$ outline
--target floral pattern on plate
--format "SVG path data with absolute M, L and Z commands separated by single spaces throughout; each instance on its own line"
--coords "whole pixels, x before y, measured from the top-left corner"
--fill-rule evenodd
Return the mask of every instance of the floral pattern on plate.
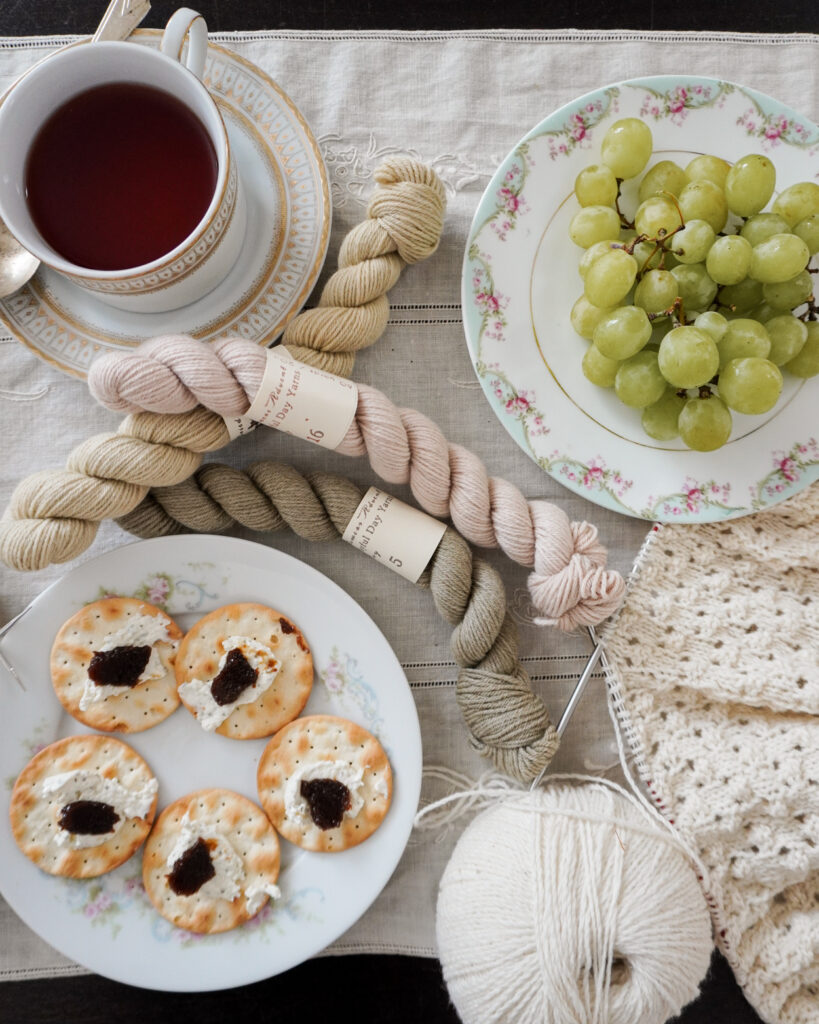
M 305 853 L 282 840 L 281 900 L 267 905 L 254 919 L 223 935 L 197 937 L 174 927 L 154 911 L 141 887 L 140 853 L 109 875 L 82 881 L 46 876 L 20 853 L 8 828 L 0 830 L 0 891 L 22 920 L 56 949 L 99 974 L 130 984 L 175 991 L 201 991 L 245 984 L 271 976 L 317 953 L 346 930 L 375 898 L 392 873 L 408 839 L 420 794 L 421 744 L 416 708 L 402 668 L 381 632 L 356 603 L 334 583 L 306 565 L 268 546 L 220 536 L 184 535 L 131 543 L 80 564 L 42 593 L 3 636 L 3 652 L 24 683 L 25 691 L 0 674 L 5 713 L 0 720 L 0 778 L 12 782 L 34 752 L 57 739 L 87 730 L 64 713 L 52 691 L 48 661 L 50 642 L 64 621 L 82 605 L 110 593 L 132 595 L 162 606 L 183 628 L 219 605 L 244 601 L 275 602 L 304 629 L 322 685 L 316 682 L 304 713 L 331 713 L 354 720 L 389 740 L 389 755 L 397 783 L 389 813 L 380 828 L 367 842 L 327 862 L 327 855 Z M 154 728 L 125 737 L 159 779 L 159 808 L 196 789 L 221 785 L 256 800 L 255 767 L 267 740 L 233 741 L 203 733 L 191 716 L 179 710 Z
M 531 130 L 500 164 L 476 211 L 465 249 L 462 280 L 463 317 L 470 358 L 488 401 L 511 436 L 547 473 L 579 495 L 614 511 L 649 520 L 708 522 L 752 513 L 793 495 L 819 477 L 813 415 L 819 384 L 789 376 L 779 404 L 764 417 L 735 417 L 732 437 L 722 449 L 707 454 L 688 450 L 680 442 L 656 443 L 641 431 L 639 412 L 620 405 L 611 393 L 595 387 L 584 378 L 580 365 L 585 343 L 573 331 L 568 315 L 583 286 L 577 272 L 579 252 L 568 239 L 568 223 L 578 207 L 573 192 L 576 174 L 599 158 L 601 140 L 612 122 L 623 117 L 643 117 L 653 130 L 655 161 L 674 158 L 684 166 L 694 155 L 707 151 L 732 162 L 751 151 L 766 152 L 774 148 L 779 187 L 819 177 L 819 128 L 778 101 L 734 83 L 701 77 L 659 76 L 610 85 L 564 106 Z

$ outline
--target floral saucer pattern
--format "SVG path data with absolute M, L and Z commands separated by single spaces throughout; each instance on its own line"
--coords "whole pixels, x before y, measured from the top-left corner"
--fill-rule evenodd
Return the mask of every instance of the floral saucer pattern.
M 586 380 L 579 368 L 585 344 L 574 332 L 568 319 L 573 302 L 583 291 L 577 268 L 579 252 L 568 239 L 568 225 L 577 207 L 572 188 L 579 170 L 598 159 L 601 140 L 611 122 L 626 116 L 642 117 L 653 130 L 655 159 L 673 159 L 684 165 L 697 153 L 708 152 L 732 161 L 749 152 L 767 153 L 777 166 L 777 190 L 797 181 L 819 178 L 819 128 L 790 109 L 751 89 L 714 79 L 659 76 L 610 85 L 569 103 L 536 126 L 501 163 L 479 203 L 467 242 L 462 275 L 462 308 L 467 345 L 475 370 L 492 408 L 516 442 L 555 480 L 603 507 L 647 520 L 705 522 L 750 514 L 795 494 L 819 477 L 819 437 L 814 409 L 819 395 L 819 383 L 789 377 L 777 407 L 762 418 L 737 416 L 729 444 L 714 453 L 693 452 L 678 443 L 656 443 L 642 432 L 638 414 Z

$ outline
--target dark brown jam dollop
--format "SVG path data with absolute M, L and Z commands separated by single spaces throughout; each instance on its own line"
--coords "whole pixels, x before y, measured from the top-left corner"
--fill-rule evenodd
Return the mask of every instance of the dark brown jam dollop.
M 338 780 L 328 779 L 302 780 L 300 791 L 302 796 L 308 803 L 311 816 L 315 824 L 323 830 L 334 828 L 339 826 L 343 820 L 344 812 L 351 808 L 351 796 L 349 788 Z
M 173 863 L 171 872 L 167 876 L 169 886 L 176 894 L 186 896 L 194 894 L 209 880 L 215 876 L 215 869 L 211 860 L 209 847 L 205 840 L 201 837 Z
M 225 705 L 234 702 L 246 688 L 255 684 L 258 676 L 258 671 L 252 667 L 239 649 L 235 648 L 228 652 L 224 666 L 213 680 L 211 686 L 211 693 L 215 702 L 220 705 Z
M 126 645 L 116 647 L 109 651 L 94 652 L 88 670 L 88 675 L 95 684 L 102 685 L 132 687 L 137 683 L 149 660 L 151 653 L 151 645 Z
M 60 827 L 71 833 L 91 835 L 99 835 L 113 831 L 115 825 L 119 820 L 119 816 L 112 805 L 105 802 L 79 799 L 66 804 L 60 809 L 58 820 Z

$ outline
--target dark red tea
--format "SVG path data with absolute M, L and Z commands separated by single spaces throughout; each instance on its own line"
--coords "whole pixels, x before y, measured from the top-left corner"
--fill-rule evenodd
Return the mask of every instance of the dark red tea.
M 56 110 L 40 128 L 28 154 L 26 170 L 27 203 L 34 223 L 51 248 L 73 264 L 94 270 L 118 270 L 144 265 L 171 251 L 191 233 L 203 217 L 213 197 L 217 178 L 217 157 L 209 135 L 198 117 L 171 94 L 139 83 L 119 82 L 98 86 L 78 94 Z

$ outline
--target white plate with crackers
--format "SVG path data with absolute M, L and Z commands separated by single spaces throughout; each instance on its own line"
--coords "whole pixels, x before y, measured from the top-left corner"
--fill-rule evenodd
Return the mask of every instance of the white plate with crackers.
M 81 565 L 43 592 L 0 639 L 0 651 L 19 677 L 19 683 L 0 664 L 0 687 L 4 712 L 0 722 L 0 775 L 4 782 L 5 821 L 0 829 L 0 892 L 22 920 L 53 947 L 98 974 L 135 986 L 168 991 L 204 991 L 245 985 L 277 974 L 320 952 L 348 929 L 375 900 L 397 865 L 409 837 L 420 794 L 422 760 L 420 731 L 414 702 L 404 672 L 383 634 L 349 595 L 317 571 L 274 548 L 228 537 L 185 535 L 133 543 Z M 205 936 L 176 926 L 156 911 L 143 886 L 141 849 L 117 869 L 93 878 L 64 878 L 45 873 L 20 852 L 9 827 L 8 811 L 13 785 L 25 765 L 45 746 L 68 736 L 116 735 L 146 761 L 159 783 L 157 813 L 195 790 L 227 789 L 260 804 L 256 772 L 269 738 L 237 739 L 216 731 L 206 732 L 188 708 L 180 705 L 153 727 L 127 733 L 99 733 L 63 709 L 50 679 L 51 648 L 64 623 L 90 603 L 113 595 L 131 597 L 162 609 L 184 632 L 216 608 L 251 601 L 276 609 L 301 631 L 313 657 L 313 687 L 299 718 L 330 715 L 354 723 L 379 740 L 391 767 L 391 801 L 383 819 L 365 841 L 335 853 L 304 849 L 280 835 L 279 897 L 268 901 L 256 915 L 231 930 Z

